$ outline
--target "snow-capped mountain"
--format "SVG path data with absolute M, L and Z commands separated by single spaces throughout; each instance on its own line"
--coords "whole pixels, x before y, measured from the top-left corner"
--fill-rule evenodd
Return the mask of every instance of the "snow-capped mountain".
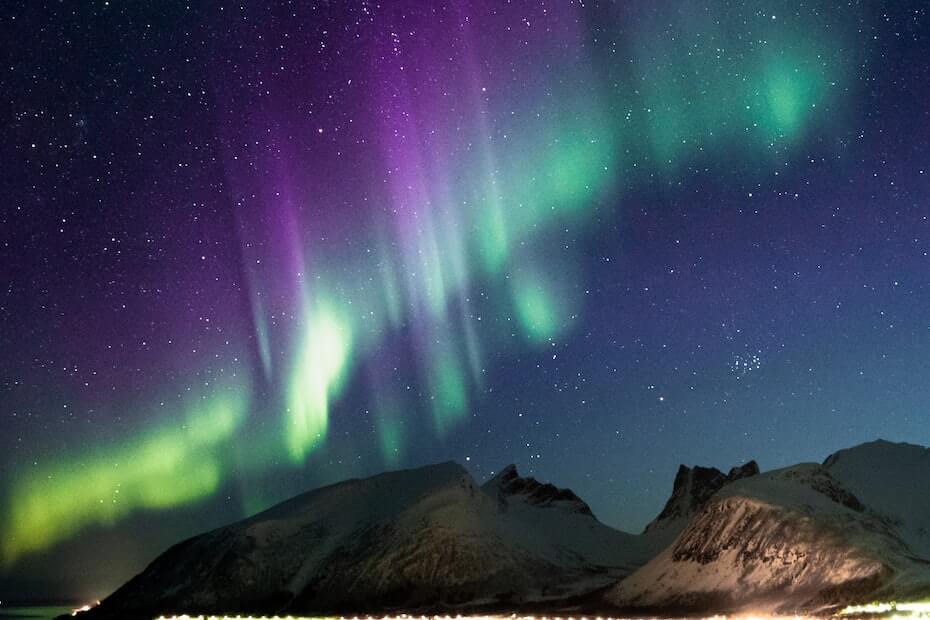
M 733 481 L 721 487 L 689 520 L 687 526 L 667 549 L 608 592 L 606 601 L 619 607 L 672 611 L 726 611 L 740 609 L 790 611 L 820 611 L 854 602 L 881 599 L 898 600 L 930 595 L 930 449 L 879 441 L 840 451 L 821 464 L 802 464 Z
M 133 617 L 145 614 L 211 612 L 313 613 L 456 608 L 486 606 L 510 609 L 533 601 L 558 600 L 606 586 L 632 571 L 657 552 L 642 538 L 614 530 L 597 521 L 586 504 L 571 492 L 519 476 L 512 465 L 481 487 L 458 464 L 446 463 L 424 468 L 387 473 L 362 480 L 350 480 L 298 496 L 251 518 L 190 539 L 171 548 L 91 612 L 92 617 Z

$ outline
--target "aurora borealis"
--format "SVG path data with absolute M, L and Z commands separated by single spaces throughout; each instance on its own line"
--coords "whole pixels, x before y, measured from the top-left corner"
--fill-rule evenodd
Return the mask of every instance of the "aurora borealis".
M 726 467 L 754 458 L 767 468 L 804 460 L 874 437 L 929 443 L 930 187 L 930 98 L 926 8 L 919 2 L 499 2 L 464 0 L 455 2 L 49 4 L 18 1 L 2 12 L 2 33 L 10 53 L 0 69 L 3 121 L 0 239 L 0 595 L 103 596 L 169 544 L 326 482 L 453 458 L 482 478 L 513 461 L 524 471 L 574 489 L 608 525 L 637 531 L 662 507 L 679 461 Z

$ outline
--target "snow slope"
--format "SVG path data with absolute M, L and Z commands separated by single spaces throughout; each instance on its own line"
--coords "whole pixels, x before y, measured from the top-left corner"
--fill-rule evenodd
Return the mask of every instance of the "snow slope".
M 821 464 L 803 464 L 738 480 L 721 488 L 691 519 L 677 539 L 659 555 L 608 592 L 607 601 L 615 606 L 680 611 L 821 611 L 856 601 L 911 598 L 930 593 L 930 558 L 926 546 L 926 533 L 930 520 L 928 484 L 930 468 L 926 449 L 908 445 L 877 442 L 838 452 Z
M 915 554 L 925 559 L 930 558 L 930 448 L 904 443 L 893 443 L 880 440 L 837 452 L 826 459 L 823 466 L 831 475 L 873 511 L 888 521 L 894 523 L 896 533 L 904 539 Z

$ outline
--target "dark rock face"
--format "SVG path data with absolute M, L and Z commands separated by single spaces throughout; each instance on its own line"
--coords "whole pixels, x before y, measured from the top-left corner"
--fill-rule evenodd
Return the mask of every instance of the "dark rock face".
M 697 466 L 690 468 L 681 464 L 676 475 L 672 494 L 657 518 L 646 527 L 646 533 L 674 520 L 688 517 L 700 510 L 710 499 L 715 494 L 726 485 L 737 480 L 757 475 L 760 471 L 757 463 L 753 459 L 743 465 L 734 467 L 725 476 L 719 469 Z
M 484 486 L 487 490 L 493 490 L 495 486 L 499 492 L 508 495 L 522 495 L 528 504 L 539 506 L 559 505 L 567 507 L 575 512 L 593 516 L 591 509 L 585 502 L 569 489 L 561 489 L 549 483 L 541 483 L 532 477 L 520 477 L 514 464 L 510 464 Z
M 676 562 L 688 561 L 706 565 L 719 559 L 720 555 L 729 550 L 737 552 L 738 563 L 749 564 L 757 561 L 770 562 L 772 558 L 784 556 L 793 551 L 803 560 L 804 552 L 798 553 L 790 547 L 798 540 L 812 537 L 806 532 L 802 532 L 797 523 L 781 517 L 776 510 L 768 506 L 752 506 L 747 509 L 739 500 L 728 499 L 711 505 L 695 518 L 672 548 L 672 559 Z M 742 508 L 742 515 L 735 520 L 733 515 Z M 729 523 L 729 528 L 720 526 Z
M 751 460 L 741 466 L 731 468 L 731 469 L 727 476 L 727 481 L 730 482 L 740 479 L 760 474 L 759 467 L 755 460 Z

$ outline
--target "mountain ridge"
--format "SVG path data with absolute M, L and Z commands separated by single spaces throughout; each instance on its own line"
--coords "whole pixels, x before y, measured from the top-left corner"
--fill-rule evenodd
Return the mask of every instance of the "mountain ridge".
M 91 618 L 132 617 L 165 613 L 383 613 L 388 612 L 557 610 L 702 613 L 765 609 L 777 612 L 822 611 L 879 597 L 899 598 L 930 593 L 930 448 L 876 441 L 837 451 L 820 463 L 804 463 L 762 473 L 754 460 L 724 472 L 706 467 L 679 467 L 668 502 L 641 535 L 613 529 L 597 520 L 587 503 L 569 489 L 521 475 L 512 463 L 480 485 L 463 466 L 452 461 L 347 480 L 303 493 L 250 517 L 176 544 L 85 616 Z
M 601 524 L 574 492 L 518 475 L 516 468 L 505 468 L 503 475 L 480 486 L 460 464 L 445 463 L 344 481 L 301 494 L 246 519 L 177 543 L 89 613 L 87 617 L 114 618 L 155 615 L 171 610 L 193 613 L 257 612 L 264 613 L 325 613 L 434 608 L 451 609 L 492 605 L 512 607 L 582 595 L 607 586 L 646 562 L 655 552 L 648 541 Z

